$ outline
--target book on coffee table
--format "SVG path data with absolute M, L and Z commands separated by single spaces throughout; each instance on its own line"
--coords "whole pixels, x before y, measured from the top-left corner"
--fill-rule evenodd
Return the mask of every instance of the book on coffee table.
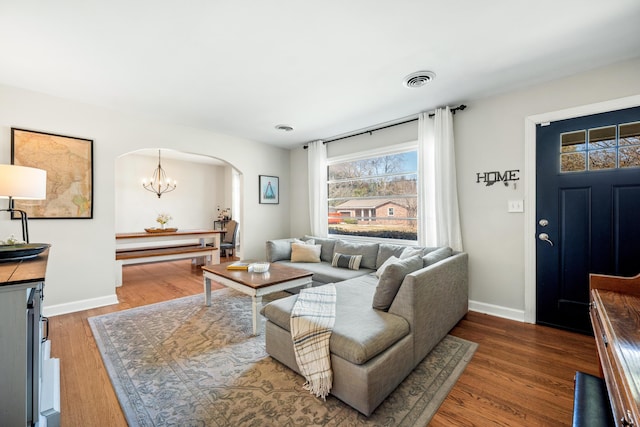
M 241 270 L 248 271 L 250 264 L 251 263 L 246 262 L 242 262 L 238 261 L 240 262 L 235 262 L 226 266 L 227 270 Z

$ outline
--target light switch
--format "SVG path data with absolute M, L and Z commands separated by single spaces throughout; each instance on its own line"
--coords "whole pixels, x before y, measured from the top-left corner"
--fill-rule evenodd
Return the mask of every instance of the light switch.
M 509 200 L 508 203 L 508 212 L 513 213 L 519 212 L 523 212 L 524 211 L 523 204 L 523 200 Z

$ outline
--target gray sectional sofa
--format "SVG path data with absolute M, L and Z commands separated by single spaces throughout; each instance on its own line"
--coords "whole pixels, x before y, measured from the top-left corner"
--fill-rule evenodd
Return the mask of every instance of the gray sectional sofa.
M 313 239 L 316 246 L 321 245 L 320 262 L 292 262 L 290 246 L 297 239 L 281 239 L 267 242 L 267 259 L 311 271 L 315 286 L 333 282 L 336 286 L 337 298 L 335 323 L 330 341 L 331 362 L 333 371 L 332 394 L 368 417 L 382 402 L 444 337 L 468 311 L 468 257 L 466 253 L 455 253 L 449 248 L 422 248 L 373 243 L 354 244 L 337 239 L 327 239 L 305 236 L 306 241 Z M 265 330 L 266 350 L 272 357 L 299 373 L 291 338 L 289 317 L 298 295 L 293 295 L 272 302 L 263 307 L 262 313 L 267 319 Z M 359 270 L 331 266 L 336 253 L 344 255 L 362 255 Z M 398 291 L 385 292 L 382 288 L 392 283 Z M 383 266 L 391 256 L 399 258 L 387 266 Z

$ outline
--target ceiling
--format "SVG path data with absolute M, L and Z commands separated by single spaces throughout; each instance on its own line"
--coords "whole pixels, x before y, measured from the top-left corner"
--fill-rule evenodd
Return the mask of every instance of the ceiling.
M 327 0 L 320 2 L 293 0 L 183 0 L 60 0 L 54 1 L 0 0 L 0 83 L 168 122 L 212 130 L 282 147 L 293 147 L 315 139 L 328 138 L 447 105 L 455 106 L 463 102 L 473 109 L 473 100 L 640 56 L 640 0 L 537 0 L 533 2 L 506 0 L 413 1 Z M 420 88 L 407 89 L 401 82 L 405 76 L 421 69 L 436 72 L 435 80 Z M 275 129 L 279 123 L 295 127 L 290 133 Z

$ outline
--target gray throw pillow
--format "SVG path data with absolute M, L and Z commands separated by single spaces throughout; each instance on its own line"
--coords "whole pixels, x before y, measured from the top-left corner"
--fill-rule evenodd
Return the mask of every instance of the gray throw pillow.
M 334 253 L 338 253 L 346 255 L 362 255 L 361 267 L 376 270 L 376 262 L 378 251 L 378 243 L 353 243 L 341 240 L 337 240 L 335 244 Z
M 384 270 L 378 282 L 374 296 L 372 306 L 375 309 L 386 311 L 389 309 L 406 275 L 414 271 L 421 269 L 423 262 L 420 256 L 413 257 L 404 259 L 388 265 Z
M 314 244 L 321 244 L 321 253 L 320 257 L 321 261 L 328 262 L 332 262 L 334 252 L 334 248 L 336 240 L 335 239 L 323 238 L 315 236 L 311 236 L 305 235 L 303 240 L 307 241 L 313 239 Z
M 399 258 L 395 256 L 390 256 L 377 270 L 375 273 L 376 277 L 380 278 L 380 277 L 388 265 L 395 263 L 399 260 Z
M 417 255 L 422 256 L 426 253 L 424 253 L 424 248 L 422 247 L 406 247 L 403 251 L 399 258 L 402 259 L 409 258 Z
M 376 268 L 380 268 L 383 264 L 389 257 L 394 256 L 398 259 L 406 247 L 405 245 L 400 245 L 380 243 L 379 245 L 376 263 Z
M 423 267 L 426 267 L 449 257 L 452 255 L 452 248 L 448 247 L 441 247 L 429 253 L 422 257 Z
M 273 262 L 281 260 L 289 260 L 291 257 L 291 243 L 298 239 L 289 238 L 285 239 L 270 240 L 266 242 L 266 260 L 269 262 Z

